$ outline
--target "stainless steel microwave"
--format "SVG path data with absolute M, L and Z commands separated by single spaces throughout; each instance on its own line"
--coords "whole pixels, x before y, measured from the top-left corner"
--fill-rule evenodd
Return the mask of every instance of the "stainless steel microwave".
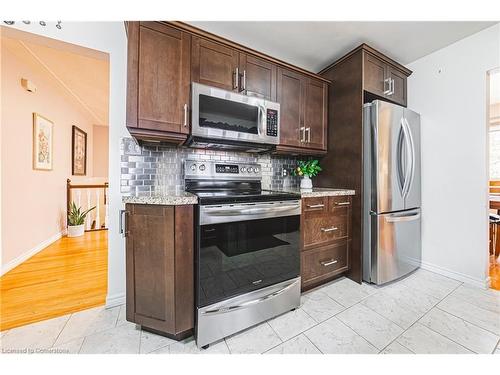
M 279 143 L 280 127 L 280 104 L 261 98 L 243 95 L 221 89 L 192 82 L 192 143 L 205 144 L 225 144 L 232 145 L 234 149 L 239 145 L 254 145 L 264 149 Z

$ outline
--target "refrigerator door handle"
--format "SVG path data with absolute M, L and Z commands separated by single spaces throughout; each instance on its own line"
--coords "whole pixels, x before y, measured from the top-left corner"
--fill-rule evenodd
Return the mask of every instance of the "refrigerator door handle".
M 407 126 L 406 119 L 402 116 L 401 122 L 404 135 L 405 149 L 406 154 L 405 159 L 406 164 L 404 176 L 403 194 L 403 199 L 405 199 L 407 195 L 409 190 L 409 186 L 411 182 L 410 179 L 412 171 L 412 163 L 413 165 L 412 156 L 412 145 L 410 132 Z
M 412 213 L 400 214 L 393 214 L 384 216 L 386 222 L 390 223 L 399 222 L 405 222 L 418 220 L 422 217 L 420 212 L 410 212 Z
M 413 137 L 410 126 L 407 119 L 404 116 L 403 119 L 404 125 L 406 129 L 406 135 L 408 138 L 409 153 L 408 153 L 410 157 L 408 161 L 409 167 L 408 180 L 406 188 L 405 197 L 408 195 L 414 179 L 415 169 L 415 149 Z
M 397 143 L 397 153 L 396 151 L 397 159 L 397 170 L 398 186 L 404 199 L 404 190 L 406 182 L 405 177 L 405 172 L 403 164 L 403 145 L 405 141 L 405 137 L 404 126 L 402 119 L 401 119 Z

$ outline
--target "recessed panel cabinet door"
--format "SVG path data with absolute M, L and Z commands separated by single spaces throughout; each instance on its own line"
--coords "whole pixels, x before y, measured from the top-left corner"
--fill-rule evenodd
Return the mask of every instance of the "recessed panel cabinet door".
M 241 89 L 242 92 L 249 96 L 255 96 L 272 101 L 276 101 L 276 86 L 277 66 L 274 64 L 248 54 L 240 53 L 240 59 Z
M 305 134 L 303 125 L 304 97 L 305 92 L 303 75 L 284 69 L 278 68 L 278 77 L 277 100 L 280 104 L 280 145 L 301 147 L 303 145 Z
M 307 79 L 305 99 L 305 116 L 304 120 L 305 134 L 305 146 L 309 148 L 315 149 L 326 150 L 327 117 L 327 110 L 328 106 L 327 101 L 327 84 L 323 82 L 312 79 Z
M 189 130 L 188 110 L 190 94 L 190 35 L 164 25 L 153 22 L 141 22 L 139 29 L 138 74 L 138 128 L 188 134 Z
M 146 205 L 128 205 L 126 224 L 127 229 L 126 250 L 127 285 L 127 306 L 126 310 L 127 320 L 163 332 L 175 332 L 175 292 L 172 286 L 175 285 L 175 255 L 174 228 L 175 224 L 174 217 L 174 207 Z
M 205 39 L 197 37 L 193 37 L 192 44 L 192 65 L 191 69 L 193 81 L 203 84 L 216 87 L 230 91 L 239 91 L 240 80 L 236 73 L 236 69 L 238 66 L 238 51 L 214 42 L 209 41 Z
M 364 90 L 380 96 L 385 96 L 385 91 L 389 88 L 385 81 L 386 77 L 386 71 L 387 67 L 386 63 L 367 53 L 364 53 Z

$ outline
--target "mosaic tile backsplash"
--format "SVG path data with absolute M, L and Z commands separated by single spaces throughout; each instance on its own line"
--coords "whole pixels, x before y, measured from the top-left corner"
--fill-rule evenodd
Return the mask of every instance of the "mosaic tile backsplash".
M 291 176 L 290 171 L 296 166 L 297 158 L 287 156 L 267 155 L 187 148 L 178 148 L 165 145 L 147 144 L 141 146 L 132 138 L 122 138 L 120 147 L 121 153 L 121 195 L 136 196 L 146 196 L 184 191 L 184 173 L 183 168 L 184 160 L 212 160 L 228 162 L 260 163 L 262 170 L 262 188 L 269 190 L 278 190 L 299 187 L 300 181 L 299 177 Z M 283 170 L 287 172 L 283 177 Z

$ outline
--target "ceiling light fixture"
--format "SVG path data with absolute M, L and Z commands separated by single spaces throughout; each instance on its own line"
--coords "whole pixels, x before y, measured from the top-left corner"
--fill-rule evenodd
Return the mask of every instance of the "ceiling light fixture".
M 22 21 L 24 24 L 29 25 L 31 22 L 32 21 Z
M 44 21 L 39 21 L 39 24 L 42 26 L 46 26 L 46 22 Z
M 61 29 L 62 29 L 61 22 L 62 21 L 57 21 L 56 28 Z
M 3 21 L 3 22 L 8 25 L 12 25 L 16 22 L 14 21 Z

